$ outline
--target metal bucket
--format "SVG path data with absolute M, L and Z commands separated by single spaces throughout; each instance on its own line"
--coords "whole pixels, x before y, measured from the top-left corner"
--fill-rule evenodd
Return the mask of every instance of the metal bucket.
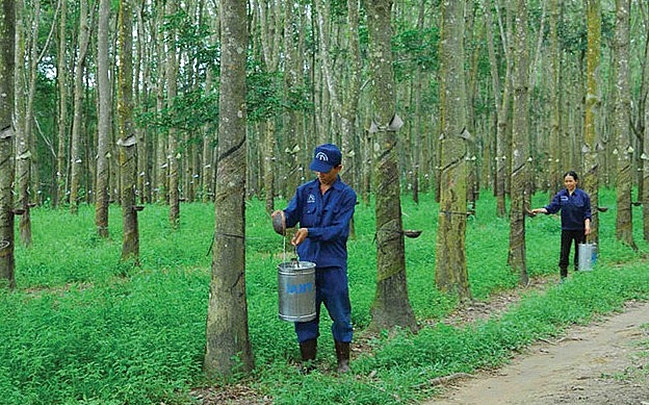
M 578 260 L 579 258 L 578 269 L 580 271 L 591 271 L 596 262 L 597 258 L 597 247 L 595 243 L 579 243 L 578 246 Z
M 313 320 L 316 316 L 315 299 L 315 263 L 306 261 L 295 261 L 279 263 L 278 269 L 279 318 L 285 321 L 296 322 L 304 322 Z

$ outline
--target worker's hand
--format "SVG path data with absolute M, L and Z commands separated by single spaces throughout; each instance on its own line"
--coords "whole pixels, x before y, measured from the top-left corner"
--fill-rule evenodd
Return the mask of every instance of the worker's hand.
M 301 228 L 296 231 L 296 232 L 294 236 L 291 240 L 291 244 L 294 246 L 298 246 L 300 244 L 307 238 L 308 234 L 308 228 Z
M 591 229 L 589 224 L 588 224 L 586 225 L 585 226 L 585 235 L 589 235 L 591 233 Z

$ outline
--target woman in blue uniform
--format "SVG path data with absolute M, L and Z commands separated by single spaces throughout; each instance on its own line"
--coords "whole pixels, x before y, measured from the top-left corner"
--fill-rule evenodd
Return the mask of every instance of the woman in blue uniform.
M 574 264 L 575 271 L 578 267 L 578 259 L 577 244 L 585 242 L 586 236 L 590 234 L 591 211 L 590 198 L 586 192 L 577 187 L 579 179 L 577 173 L 573 171 L 568 171 L 563 175 L 565 188 L 560 191 L 555 195 L 550 203 L 544 207 L 532 210 L 533 213 L 556 214 L 560 209 L 561 213 L 561 247 L 559 264 L 561 280 L 565 279 L 568 274 L 569 257 L 572 244 L 575 243 Z

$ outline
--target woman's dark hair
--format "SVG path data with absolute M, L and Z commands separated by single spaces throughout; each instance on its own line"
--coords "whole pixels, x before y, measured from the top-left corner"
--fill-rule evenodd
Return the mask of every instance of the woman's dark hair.
M 569 170 L 571 171 L 567 171 L 563 176 L 564 180 L 566 176 L 570 176 L 576 181 L 580 180 L 579 179 L 577 173 L 575 171 Z

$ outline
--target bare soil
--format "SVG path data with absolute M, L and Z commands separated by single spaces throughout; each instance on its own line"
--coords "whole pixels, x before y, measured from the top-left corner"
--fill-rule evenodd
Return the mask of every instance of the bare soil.
M 557 404 L 620 404 L 649 405 L 649 303 L 629 302 L 622 313 L 607 317 L 602 317 L 588 326 L 576 326 L 567 331 L 565 336 L 554 341 L 543 341 L 529 347 L 526 352 L 515 358 L 507 365 L 497 370 L 485 371 L 472 375 L 462 375 L 443 384 L 444 394 L 425 403 L 445 405 L 468 404 L 517 404 L 534 405 Z

